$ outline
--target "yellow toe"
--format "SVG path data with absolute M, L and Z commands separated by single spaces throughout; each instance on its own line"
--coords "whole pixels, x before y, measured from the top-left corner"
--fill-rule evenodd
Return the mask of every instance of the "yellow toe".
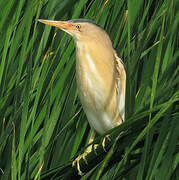
M 102 145 L 102 146 L 105 152 L 107 152 L 105 148 L 105 143 L 107 138 L 110 142 L 111 141 L 110 136 L 111 135 L 107 135 L 103 138 Z
M 93 147 L 93 149 L 96 155 L 97 155 L 97 151 L 96 150 L 98 146 L 98 144 L 94 144 Z
M 81 171 L 80 166 L 80 160 L 83 159 L 88 166 L 88 163 L 86 159 L 86 156 L 90 153 L 88 152 L 84 152 L 84 153 L 78 156 L 72 163 L 72 167 L 74 167 L 76 164 L 77 167 L 78 173 L 81 177 L 84 173 Z

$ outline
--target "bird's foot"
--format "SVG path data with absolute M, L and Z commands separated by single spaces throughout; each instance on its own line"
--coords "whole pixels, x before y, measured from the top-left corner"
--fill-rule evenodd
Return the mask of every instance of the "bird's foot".
M 78 172 L 78 174 L 81 176 L 85 174 L 81 171 L 80 167 L 80 163 L 79 163 L 82 158 L 88 166 L 88 163 L 86 159 L 86 157 L 90 152 L 89 151 L 85 151 L 85 152 L 77 157 L 72 163 L 72 167 L 74 167 L 76 164 Z
M 102 142 L 102 146 L 105 152 L 107 152 L 106 148 L 105 150 L 105 143 L 107 138 L 110 142 L 111 141 L 110 136 L 111 135 L 107 135 L 103 138 Z

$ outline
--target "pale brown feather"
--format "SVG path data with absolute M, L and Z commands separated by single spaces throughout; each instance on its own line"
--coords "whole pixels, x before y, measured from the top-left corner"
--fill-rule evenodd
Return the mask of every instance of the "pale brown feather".
M 77 83 L 79 91 L 80 98 L 85 112 L 88 118 L 90 124 L 98 133 L 102 134 L 108 130 L 120 124 L 124 119 L 124 112 L 121 114 L 124 110 L 125 102 L 125 88 L 125 72 L 123 65 L 113 49 L 113 47 L 108 44 L 108 50 L 110 46 L 111 50 L 104 52 L 104 43 L 101 47 L 101 44 L 97 42 L 92 41 L 87 43 L 88 47 L 80 41 L 81 45 L 77 43 L 77 60 L 76 65 L 77 79 Z M 97 75 L 94 71 L 90 66 L 90 62 L 85 58 L 87 53 L 89 54 L 94 65 L 97 71 Z M 106 120 L 106 124 L 101 120 L 101 114 L 103 114 L 102 116 L 106 116 L 103 119 L 110 119 L 108 123 Z M 94 127 L 93 122 L 98 123 L 102 130 L 99 130 L 99 128 Z M 95 48 L 98 47 L 98 53 L 95 53 Z M 119 104 L 119 99 L 120 100 L 124 101 L 124 102 Z M 95 115 L 95 117 L 91 118 L 91 114 Z M 120 105 L 122 104 L 122 111 Z M 83 57 L 83 59 L 80 58 Z

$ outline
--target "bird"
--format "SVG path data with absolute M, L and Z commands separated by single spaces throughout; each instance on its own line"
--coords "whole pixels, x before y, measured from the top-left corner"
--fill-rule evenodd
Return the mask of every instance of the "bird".
M 100 135 L 104 135 L 108 131 L 124 122 L 125 118 L 125 105 L 126 83 L 126 73 L 125 66 L 122 60 L 118 55 L 116 51 L 113 47 L 111 40 L 107 33 L 98 25 L 92 21 L 88 19 L 74 19 L 66 21 L 59 21 L 39 19 L 38 21 L 44 24 L 56 27 L 67 33 L 73 37 L 75 43 L 76 49 L 76 79 L 79 96 L 83 109 L 86 115 L 88 121 L 92 130 L 91 136 L 88 143 L 90 143 L 94 140 L 96 132 Z M 73 166 L 77 165 L 78 174 L 82 175 L 83 173 L 80 169 L 79 161 L 82 157 L 86 162 L 85 156 L 92 151 L 92 147 L 90 145 L 84 153 L 75 159 L 72 164 Z

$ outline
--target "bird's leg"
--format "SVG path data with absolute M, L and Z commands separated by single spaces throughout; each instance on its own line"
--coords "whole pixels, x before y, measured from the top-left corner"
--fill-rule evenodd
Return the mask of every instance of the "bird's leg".
M 74 164 L 76 164 L 78 172 L 78 174 L 82 176 L 84 174 L 80 169 L 80 163 L 79 163 L 82 158 L 84 160 L 87 165 L 88 163 L 86 159 L 86 157 L 92 150 L 92 145 L 91 145 L 89 146 L 88 146 L 84 153 L 78 156 L 72 163 L 72 167 L 76 165 Z M 95 132 L 93 129 L 90 137 L 90 138 L 88 142 L 88 144 L 92 143 L 95 137 Z
M 110 136 L 109 134 L 105 136 L 102 141 L 102 146 L 105 152 L 107 152 L 105 148 L 105 143 L 107 138 L 110 142 L 111 141 Z

